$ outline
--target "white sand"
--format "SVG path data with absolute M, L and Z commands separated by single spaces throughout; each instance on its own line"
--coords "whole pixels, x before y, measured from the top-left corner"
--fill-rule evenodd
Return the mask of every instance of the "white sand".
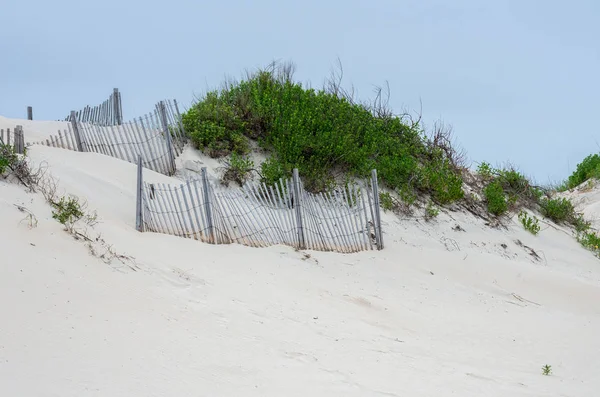
M 468 214 L 444 213 L 432 223 L 384 214 L 385 250 L 348 255 L 310 252 L 310 258 L 283 245 L 260 250 L 236 245 L 214 246 L 171 236 L 135 232 L 135 165 L 105 156 L 37 146 L 29 149 L 33 163 L 48 162 L 62 189 L 86 199 L 91 209 L 97 209 L 101 221 L 95 228 L 117 252 L 134 256 L 139 270 L 104 263 L 90 255 L 82 242 L 72 239 L 51 216 L 51 210 L 39 195 L 25 193 L 21 187 L 0 181 L 0 319 L 0 396 L 500 396 L 595 396 L 600 388 L 600 261 L 582 248 L 567 232 L 554 225 L 544 225 L 538 237 L 528 234 L 515 222 L 509 230 L 493 230 Z M 39 224 L 31 230 L 15 204 L 24 206 L 36 215 Z M 599 209 L 600 187 L 587 193 L 586 210 Z M 171 179 L 146 170 L 146 179 L 167 182 Z M 541 367 L 548 363 L 554 370 L 552 376 L 542 376 Z M 537 260 L 515 240 L 534 249 L 542 260 Z M 0 119 L 0 129 L 8 123 L 25 124 L 21 120 Z M 43 136 L 45 127 L 39 124 L 36 133 Z M 192 151 L 181 161 L 194 161 Z M 465 231 L 452 230 L 458 223 Z

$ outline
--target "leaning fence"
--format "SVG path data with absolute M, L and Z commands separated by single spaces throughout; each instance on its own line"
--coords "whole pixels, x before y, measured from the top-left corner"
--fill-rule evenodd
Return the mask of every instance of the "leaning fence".
M 107 100 L 96 106 L 87 106 L 80 110 L 75 112 L 75 118 L 77 122 L 96 124 L 94 125 L 108 126 L 121 125 L 123 121 L 123 117 L 121 99 L 121 95 L 118 89 L 116 87 Z M 63 120 L 66 121 L 72 121 L 73 113 L 72 113 Z
M 11 132 L 10 128 L 6 128 L 6 137 L 4 129 L 0 129 L 0 143 L 4 145 L 10 146 L 12 141 L 13 148 L 15 153 L 22 154 L 24 153 L 25 147 L 23 128 L 22 126 L 18 125 L 13 130 L 12 134 L 13 136 L 11 141 Z
M 99 153 L 137 164 L 138 157 L 141 156 L 144 167 L 166 175 L 171 175 L 175 173 L 175 159 L 182 151 L 187 139 L 179 111 L 177 101 L 160 101 L 153 112 L 128 122 L 117 125 L 104 126 L 86 122 L 77 121 L 77 117 L 73 115 L 71 121 L 63 131 L 59 131 L 45 140 L 32 143 L 78 151 Z
M 256 183 L 251 183 L 235 189 L 219 189 L 209 184 L 205 168 L 202 169 L 202 178 L 177 185 L 143 183 L 142 166 L 141 162 L 138 166 L 137 207 L 136 226 L 139 231 L 156 232 L 194 239 L 213 244 L 226 244 L 237 243 L 248 246 L 259 247 L 282 244 L 297 248 L 348 253 L 372 249 L 383 249 L 383 244 L 378 197 L 377 175 L 375 169 L 370 180 L 361 184 L 350 184 L 336 191 L 328 193 L 312 194 L 305 190 L 296 169 L 291 179 L 283 180 L 273 186 Z

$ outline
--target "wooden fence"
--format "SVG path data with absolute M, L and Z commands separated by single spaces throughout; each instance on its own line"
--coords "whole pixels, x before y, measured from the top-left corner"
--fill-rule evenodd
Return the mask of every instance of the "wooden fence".
M 15 153 L 22 154 L 24 153 L 25 147 L 23 127 L 19 125 L 13 129 L 13 135 L 12 142 L 14 149 Z M 0 144 L 11 146 L 11 131 L 8 127 L 6 130 L 6 138 L 5 135 L 5 130 L 0 128 Z
M 76 121 L 76 117 L 67 125 L 67 129 L 63 130 L 43 141 L 32 143 L 78 151 L 100 153 L 137 164 L 138 157 L 141 156 L 144 167 L 148 168 L 160 173 L 171 175 L 175 173 L 175 159 L 182 151 L 187 139 L 176 101 L 160 101 L 153 112 L 121 125 L 108 126 Z
M 87 106 L 81 110 L 74 112 L 74 116 L 76 121 L 84 123 L 88 123 L 103 126 L 108 126 L 121 125 L 123 121 L 123 117 L 121 99 L 121 95 L 118 89 L 115 88 L 109 98 L 101 104 L 93 107 Z M 63 121 L 72 121 L 73 113 L 72 111 Z
M 312 194 L 305 191 L 296 169 L 291 180 L 281 180 L 277 186 L 254 183 L 235 189 L 216 189 L 207 181 L 206 168 L 202 168 L 202 178 L 177 185 L 143 183 L 142 166 L 141 160 L 138 165 L 138 174 L 136 216 L 136 226 L 139 231 L 162 233 L 194 239 L 214 244 L 228 244 L 235 243 L 256 247 L 283 244 L 297 248 L 348 253 L 383 248 L 376 170 L 373 170 L 371 180 L 361 185 L 349 185 L 331 193 Z

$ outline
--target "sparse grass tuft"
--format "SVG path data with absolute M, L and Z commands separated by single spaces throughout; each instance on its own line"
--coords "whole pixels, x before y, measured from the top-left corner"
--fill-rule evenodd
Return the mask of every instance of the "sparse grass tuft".
M 80 219 L 85 216 L 81 205 L 76 197 L 70 197 L 62 196 L 59 201 L 52 203 L 54 209 L 52 212 L 52 217 L 62 224 L 68 227 L 76 222 Z
M 430 202 L 426 207 L 425 210 L 425 218 L 428 222 L 429 221 L 435 218 L 439 215 L 440 211 L 434 204 L 435 203 Z
M 597 233 L 590 231 L 586 231 L 578 234 L 578 240 L 582 246 L 591 251 L 598 257 L 600 257 L 600 237 Z
M 523 210 L 521 210 L 518 216 L 519 219 L 526 230 L 535 235 L 539 233 L 540 229 L 539 222 L 538 218 L 535 216 L 530 216 Z
M 547 376 L 551 375 L 552 371 L 552 367 L 549 365 L 544 365 L 542 368 L 542 374 L 546 376 Z
M 251 177 L 251 174 L 254 169 L 254 162 L 250 159 L 246 157 L 238 155 L 237 153 L 233 152 L 228 160 L 224 160 L 225 166 L 221 181 L 224 185 L 228 186 L 231 181 L 235 182 L 240 186 L 244 185 Z

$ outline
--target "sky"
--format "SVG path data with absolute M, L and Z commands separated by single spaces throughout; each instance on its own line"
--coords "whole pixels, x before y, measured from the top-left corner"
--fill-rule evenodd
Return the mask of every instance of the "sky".
M 267 1 L 129 0 L 92 2 L 71 0 L 0 0 L 0 116 L 25 119 L 27 106 L 32 106 L 35 120 L 63 120 L 71 111 L 103 102 L 116 86 L 121 92 L 125 120 L 150 112 L 160 99 L 175 99 L 186 108 L 203 92 L 217 87 L 227 77 L 241 78 L 244 72 L 265 66 L 274 61 L 292 61 L 296 66 L 296 80 L 320 88 L 339 58 L 344 68 L 344 87 L 354 86 L 357 99 L 373 99 L 373 87 L 389 83 L 391 95 L 389 105 L 397 112 L 420 112 L 427 127 L 439 120 L 452 127 L 457 143 L 466 150 L 473 167 L 483 160 L 497 166 L 510 163 L 541 184 L 564 180 L 587 154 L 600 151 L 600 132 L 596 115 L 600 113 L 600 4 L 594 0 L 549 1 L 413 0 L 341 0 Z

